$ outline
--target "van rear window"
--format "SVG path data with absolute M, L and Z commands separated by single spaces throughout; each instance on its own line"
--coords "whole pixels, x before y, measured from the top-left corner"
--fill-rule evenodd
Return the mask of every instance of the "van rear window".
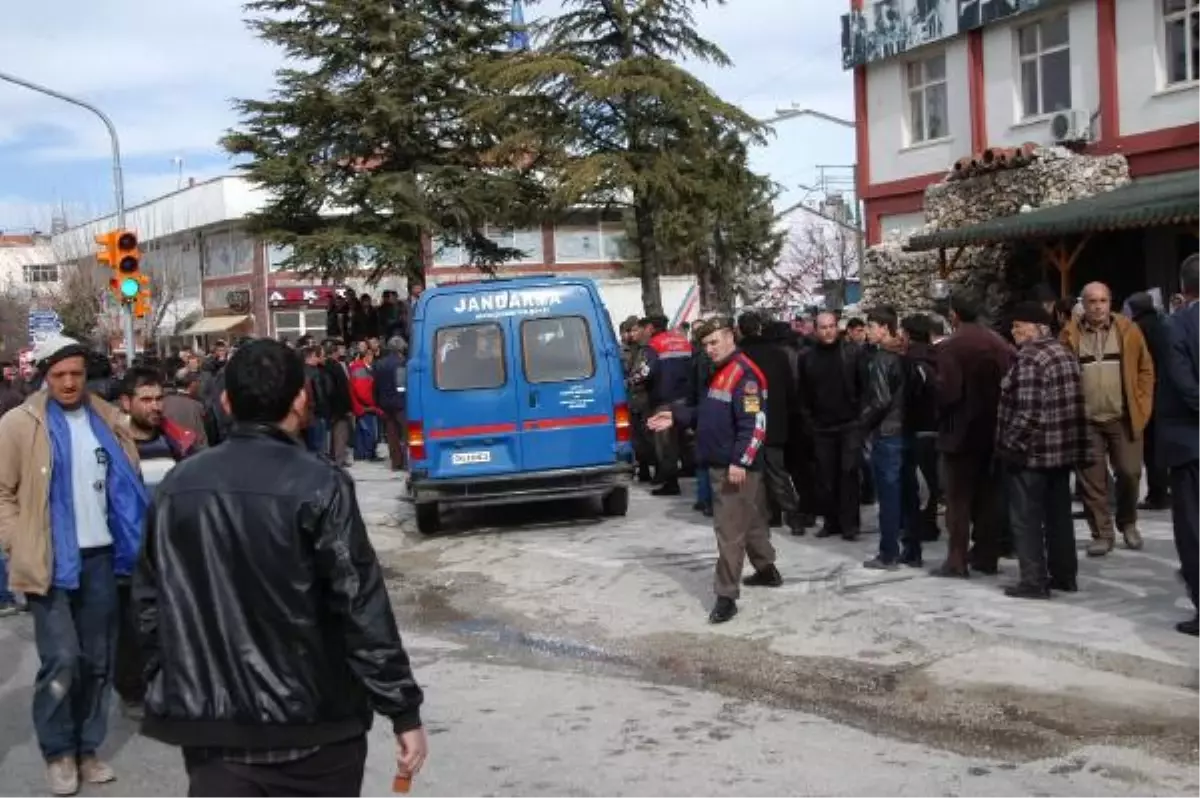
M 566 316 L 524 320 L 521 325 L 522 350 L 524 367 L 527 380 L 531 383 L 563 382 L 591 378 L 595 373 L 595 366 L 590 331 L 586 322 L 582 317 Z
M 452 391 L 501 388 L 507 381 L 503 332 L 500 326 L 494 323 L 481 324 L 446 327 L 438 329 L 435 340 L 436 361 L 435 370 L 435 385 L 439 390 Z

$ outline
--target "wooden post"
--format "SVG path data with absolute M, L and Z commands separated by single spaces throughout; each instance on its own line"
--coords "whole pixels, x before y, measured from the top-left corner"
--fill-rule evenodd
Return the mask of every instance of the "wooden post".
M 1060 283 L 1060 298 L 1066 298 L 1070 291 L 1070 276 L 1074 264 L 1086 245 L 1090 240 L 1092 233 L 1086 233 L 1080 240 L 1073 250 L 1068 251 L 1065 243 L 1061 240 L 1056 241 L 1053 245 L 1042 243 L 1042 250 L 1044 258 L 1051 263 L 1059 273 Z

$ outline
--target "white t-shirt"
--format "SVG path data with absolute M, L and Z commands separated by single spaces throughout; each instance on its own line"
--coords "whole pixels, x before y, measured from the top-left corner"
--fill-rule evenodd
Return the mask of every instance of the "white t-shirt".
M 64 411 L 70 435 L 73 499 L 77 539 L 81 550 L 111 545 L 113 540 L 108 526 L 106 484 L 108 464 L 108 453 L 104 450 L 92 429 L 87 408 L 80 408 Z

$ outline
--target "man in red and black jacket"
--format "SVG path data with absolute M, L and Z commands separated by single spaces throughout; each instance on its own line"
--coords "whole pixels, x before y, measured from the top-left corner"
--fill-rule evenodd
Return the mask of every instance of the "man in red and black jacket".
M 668 329 L 669 321 L 663 316 L 653 316 L 640 320 L 646 345 L 645 365 L 640 377 L 646 384 L 651 406 L 656 412 L 665 409 L 677 402 L 686 402 L 693 389 L 693 352 L 690 340 L 681 333 Z M 653 434 L 658 468 L 656 476 L 661 485 L 651 493 L 657 496 L 678 496 L 681 492 L 678 481 L 680 470 L 679 464 L 684 444 L 684 432 L 680 429 L 668 428 Z
M 649 426 L 654 432 L 695 426 L 698 467 L 709 468 L 713 488 L 714 526 L 719 550 L 713 588 L 718 597 L 709 618 L 712 623 L 724 623 L 736 615 L 739 583 L 754 587 L 779 587 L 783 580 L 775 565 L 775 552 L 770 542 L 763 471 L 767 421 L 768 384 L 760 369 L 736 347 L 732 319 L 699 322 L 697 334 L 716 369 L 707 391 L 697 407 L 680 400 L 650 419 Z M 743 562 L 748 557 L 756 573 L 742 580 Z

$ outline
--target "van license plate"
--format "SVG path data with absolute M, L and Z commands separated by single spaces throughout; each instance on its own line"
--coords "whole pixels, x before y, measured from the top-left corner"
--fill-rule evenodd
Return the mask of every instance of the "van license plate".
M 452 465 L 459 465 L 485 463 L 491 462 L 491 452 L 487 451 L 479 451 L 477 452 L 468 452 L 452 453 L 451 459 Z

